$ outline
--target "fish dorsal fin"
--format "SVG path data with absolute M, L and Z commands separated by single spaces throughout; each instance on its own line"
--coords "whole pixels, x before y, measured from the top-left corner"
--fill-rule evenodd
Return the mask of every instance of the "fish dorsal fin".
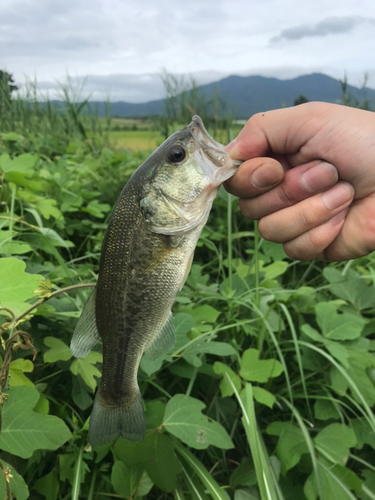
M 175 344 L 176 340 L 172 313 L 170 312 L 167 320 L 163 327 L 151 344 L 148 347 L 145 352 L 148 359 L 152 361 L 156 359 L 171 350 Z
M 91 350 L 100 338 L 96 324 L 95 304 L 96 294 L 96 287 L 94 289 L 84 306 L 82 313 L 75 328 L 70 346 L 71 351 L 74 357 L 79 358 L 85 357 Z

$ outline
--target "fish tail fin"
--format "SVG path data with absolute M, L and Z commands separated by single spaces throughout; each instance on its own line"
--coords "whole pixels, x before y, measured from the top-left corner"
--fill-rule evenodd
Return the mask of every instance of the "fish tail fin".
M 116 406 L 107 406 L 99 388 L 95 398 L 92 412 L 90 417 L 89 430 L 89 441 L 92 446 L 102 445 L 108 442 L 113 441 L 120 436 L 131 441 L 138 441 L 144 438 L 146 430 L 146 425 L 142 399 L 138 386 L 137 387 L 134 396 L 130 402 L 128 398 L 123 404 L 120 403 Z

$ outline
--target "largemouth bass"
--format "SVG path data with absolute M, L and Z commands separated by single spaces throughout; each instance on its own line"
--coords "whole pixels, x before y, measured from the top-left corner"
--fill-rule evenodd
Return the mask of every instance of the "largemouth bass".
M 143 440 L 146 428 L 143 404 L 137 381 L 137 373 L 143 352 L 152 360 L 172 349 L 175 339 L 171 310 L 176 294 L 182 287 L 190 270 L 196 243 L 208 217 L 214 199 L 221 184 L 235 173 L 239 163 L 232 160 L 222 147 L 209 136 L 200 117 L 194 116 L 190 125 L 170 136 L 132 175 L 121 193 L 108 226 L 102 248 L 98 281 L 84 308 L 74 332 L 71 344 L 72 355 L 79 358 L 85 357 L 101 337 L 103 344 L 103 370 L 101 383 L 95 398 L 89 426 L 89 440 L 92 445 L 99 445 L 113 440 L 120 436 L 132 441 Z

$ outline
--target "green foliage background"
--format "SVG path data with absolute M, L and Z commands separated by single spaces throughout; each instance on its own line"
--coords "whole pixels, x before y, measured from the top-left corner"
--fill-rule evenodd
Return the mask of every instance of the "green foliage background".
M 16 102 L 7 122 L 2 114 L 0 141 L 0 262 L 1 371 L 0 498 L 63 500 L 67 499 L 146 498 L 263 500 L 267 499 L 346 500 L 375 498 L 375 384 L 374 256 L 342 264 L 302 263 L 289 260 L 280 246 L 261 240 L 255 224 L 242 216 L 233 197 L 221 189 L 198 245 L 194 263 L 186 285 L 177 297 L 173 311 L 177 340 L 173 352 L 153 362 L 142 359 L 139 380 L 146 410 L 147 432 L 143 442 L 131 443 L 119 438 L 115 443 L 93 448 L 87 442 L 88 420 L 95 390 L 100 382 L 102 357 L 99 346 L 82 360 L 73 359 L 68 348 L 74 327 L 97 274 L 101 244 L 111 210 L 126 180 L 150 152 L 134 154 L 109 148 L 105 128 L 68 101 L 64 114 L 45 107 L 38 109 Z

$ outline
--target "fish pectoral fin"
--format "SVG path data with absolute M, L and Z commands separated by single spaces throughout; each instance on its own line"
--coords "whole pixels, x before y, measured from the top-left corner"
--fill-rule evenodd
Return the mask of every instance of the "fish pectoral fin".
M 153 341 L 148 347 L 145 352 L 148 359 L 152 361 L 158 358 L 172 349 L 175 344 L 176 340 L 172 313 L 170 312 L 167 320 L 165 324 L 161 330 Z
M 85 357 L 91 350 L 100 338 L 96 324 L 95 305 L 96 291 L 95 287 L 89 298 L 84 306 L 82 313 L 75 328 L 70 346 L 71 351 L 74 357 L 79 358 Z

